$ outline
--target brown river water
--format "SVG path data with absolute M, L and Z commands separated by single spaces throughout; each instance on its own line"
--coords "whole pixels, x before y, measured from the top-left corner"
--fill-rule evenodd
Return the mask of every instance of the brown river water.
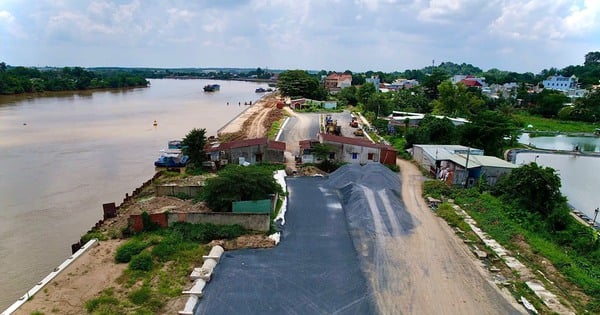
M 258 87 L 267 85 L 247 82 L 195 80 L 151 80 L 151 87 L 125 90 L 54 94 L 42 97 L 20 96 L 0 96 L 0 312 L 6 308 L 71 255 L 70 245 L 74 243 L 102 217 L 102 203 L 113 202 L 120 203 L 125 193 L 129 193 L 154 174 L 154 162 L 169 140 L 180 139 L 193 128 L 206 128 L 208 135 L 215 135 L 217 130 L 245 109 L 244 102 L 254 102 L 262 96 L 253 91 Z M 209 93 L 203 91 L 203 86 L 210 83 L 220 83 L 221 91 Z M 155 119 L 158 126 L 152 126 Z

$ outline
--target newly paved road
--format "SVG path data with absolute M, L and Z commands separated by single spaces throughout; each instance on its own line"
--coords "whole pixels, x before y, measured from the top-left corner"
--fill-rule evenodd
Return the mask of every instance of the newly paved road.
M 232 251 L 226 253 L 215 270 L 212 281 L 205 287 L 204 294 L 195 310 L 196 314 L 376 314 L 373 296 L 368 287 L 368 281 L 364 278 L 346 223 L 343 210 L 336 194 L 323 187 L 324 179 L 316 177 L 288 178 L 289 200 L 285 226 L 283 230 L 281 243 L 274 249 Z

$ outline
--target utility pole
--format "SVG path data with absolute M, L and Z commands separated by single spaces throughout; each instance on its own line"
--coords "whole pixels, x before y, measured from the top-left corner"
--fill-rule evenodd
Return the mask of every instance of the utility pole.
M 600 208 L 596 208 L 594 211 L 595 215 L 594 214 L 593 226 L 595 227 L 596 220 L 598 213 L 600 210 Z
M 465 168 L 465 181 L 464 188 L 468 188 L 468 165 L 470 154 L 470 147 L 468 147 L 467 155 L 466 159 Z

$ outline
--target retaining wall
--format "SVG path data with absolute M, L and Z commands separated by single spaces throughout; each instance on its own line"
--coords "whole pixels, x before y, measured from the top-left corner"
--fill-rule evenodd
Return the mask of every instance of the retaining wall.
M 159 213 L 149 215 L 150 221 L 158 224 L 162 227 L 169 226 L 176 222 L 186 222 L 195 224 L 200 223 L 210 223 L 220 225 L 231 225 L 238 224 L 246 229 L 267 232 L 270 228 L 270 213 L 239 213 L 221 212 L 199 213 L 184 213 L 170 212 L 168 213 Z M 136 232 L 142 231 L 144 227 L 142 217 L 142 215 L 130 215 L 129 220 L 129 226 Z
M 195 197 L 197 195 L 202 191 L 203 187 L 201 186 L 189 186 L 167 185 L 155 185 L 156 197 L 163 196 L 175 196 L 179 194 L 185 194 L 189 196 Z

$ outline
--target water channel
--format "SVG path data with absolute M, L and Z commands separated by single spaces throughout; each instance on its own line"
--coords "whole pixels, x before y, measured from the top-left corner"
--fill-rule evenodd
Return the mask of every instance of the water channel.
M 557 153 L 549 151 L 547 152 L 540 152 L 520 153 L 516 155 L 516 165 L 525 164 L 535 162 L 543 166 L 554 168 L 560 176 L 562 185 L 561 191 L 568 199 L 569 204 L 578 210 L 584 213 L 590 218 L 594 218 L 594 209 L 600 207 L 600 194 L 598 193 L 600 186 L 600 143 L 600 137 L 570 137 L 562 135 L 551 137 L 531 137 L 527 134 L 523 134 L 519 139 L 519 143 L 529 144 L 537 148 L 547 150 L 557 150 L 572 151 L 576 146 L 585 154 L 576 154 L 567 152 Z
M 151 87 L 124 90 L 53 94 L 45 97 L 17 96 L 0 96 L 0 311 L 5 309 L 70 255 L 70 246 L 102 217 L 102 203 L 120 202 L 125 196 L 154 174 L 153 163 L 169 140 L 180 139 L 193 128 L 206 128 L 208 135 L 215 135 L 218 129 L 246 108 L 244 102 L 254 102 L 262 96 L 253 91 L 264 84 L 231 81 L 183 80 L 151 80 Z M 209 93 L 203 91 L 203 86 L 210 83 L 220 83 L 221 91 Z M 152 126 L 155 119 L 158 126 Z

